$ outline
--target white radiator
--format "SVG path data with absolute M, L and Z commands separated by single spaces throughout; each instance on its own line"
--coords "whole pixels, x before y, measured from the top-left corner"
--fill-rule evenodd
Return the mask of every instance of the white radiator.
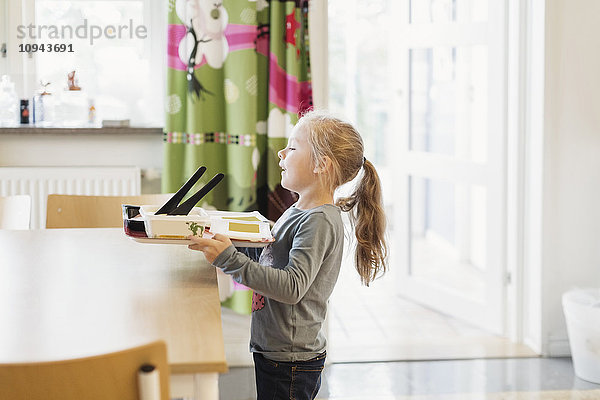
M 27 194 L 31 196 L 32 201 L 31 220 L 31 229 L 40 229 L 45 228 L 47 198 L 48 194 L 92 195 L 139 195 L 141 191 L 141 179 L 140 168 L 136 167 L 0 167 L 0 196 Z

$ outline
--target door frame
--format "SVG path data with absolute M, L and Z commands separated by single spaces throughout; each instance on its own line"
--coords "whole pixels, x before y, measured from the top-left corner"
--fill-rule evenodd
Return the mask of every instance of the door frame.
M 545 85 L 546 1 L 530 0 L 508 0 L 509 24 L 508 56 L 510 64 L 508 71 L 509 83 L 508 132 L 508 143 L 509 165 L 507 185 L 508 193 L 507 269 L 512 279 L 508 288 L 507 320 L 508 336 L 512 341 L 525 344 L 538 354 L 542 355 L 544 340 L 542 330 L 542 242 L 543 232 L 542 219 L 544 188 L 544 135 Z

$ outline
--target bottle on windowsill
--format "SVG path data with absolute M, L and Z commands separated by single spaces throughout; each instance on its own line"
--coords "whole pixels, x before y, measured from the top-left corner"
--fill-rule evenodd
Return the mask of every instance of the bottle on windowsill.
M 32 116 L 33 120 L 32 122 L 37 126 L 41 124 L 44 120 L 44 113 L 43 100 L 42 95 L 38 92 L 33 98 Z
M 96 110 L 93 99 L 89 99 L 89 104 L 88 119 L 88 123 L 91 125 L 95 125 L 96 121 Z
M 44 83 L 40 81 L 41 86 L 37 94 L 33 97 L 32 111 L 33 123 L 37 126 L 48 126 L 51 124 L 53 111 L 52 107 L 51 94 L 47 90 L 48 85 L 50 85 L 50 82 Z
M 23 124 L 29 124 L 29 100 L 27 99 L 21 99 L 20 104 L 20 123 Z

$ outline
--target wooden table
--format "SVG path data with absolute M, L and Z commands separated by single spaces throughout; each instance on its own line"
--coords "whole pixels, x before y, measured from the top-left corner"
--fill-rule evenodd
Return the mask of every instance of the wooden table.
M 166 341 L 171 372 L 171 397 L 218 398 L 218 373 L 227 371 L 224 350 L 219 299 L 215 268 L 208 264 L 201 252 L 191 251 L 184 245 L 140 244 L 126 237 L 121 229 L 65 229 L 18 231 L 0 230 L 0 362 L 28 362 L 75 358 L 114 351 L 160 339 Z

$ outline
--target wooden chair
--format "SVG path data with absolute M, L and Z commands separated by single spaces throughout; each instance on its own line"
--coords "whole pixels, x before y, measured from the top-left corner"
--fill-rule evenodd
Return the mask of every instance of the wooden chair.
M 159 372 L 161 400 L 169 400 L 169 369 L 167 361 L 166 345 L 162 340 L 149 344 L 117 352 L 77 359 L 34 363 L 0 364 L 0 398 L 15 400 L 69 400 L 73 399 L 100 400 L 144 400 L 140 395 L 137 378 L 141 366 L 147 364 L 154 366 Z
M 123 204 L 142 205 L 163 205 L 173 194 L 153 194 L 134 196 L 96 196 L 64 195 L 50 194 L 47 200 L 46 228 L 98 228 L 123 227 L 123 220 L 121 206 Z
M 31 197 L 28 195 L 15 195 L 11 196 L 0 197 L 0 229 L 28 230 L 30 226 L 31 208 Z

